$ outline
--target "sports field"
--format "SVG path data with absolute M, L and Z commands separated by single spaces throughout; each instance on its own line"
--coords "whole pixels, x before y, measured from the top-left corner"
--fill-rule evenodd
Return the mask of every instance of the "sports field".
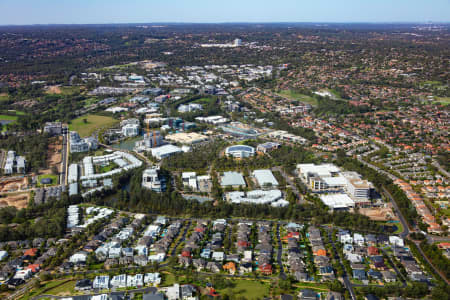
M 283 97 L 285 97 L 292 100 L 297 100 L 302 102 L 312 104 L 310 105 L 316 106 L 317 104 L 317 100 L 314 98 L 310 96 L 295 92 L 296 91 L 290 90 L 284 90 L 277 93 L 277 94 Z

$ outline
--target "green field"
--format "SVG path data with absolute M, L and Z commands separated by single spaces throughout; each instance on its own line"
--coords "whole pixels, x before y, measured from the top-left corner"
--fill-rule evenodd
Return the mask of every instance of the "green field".
M 74 280 L 72 280 L 67 282 L 50 289 L 47 292 L 46 290 L 46 294 L 53 295 L 73 295 L 75 292 L 75 287 L 76 281 Z
M 0 115 L 0 120 L 8 120 L 15 121 L 19 118 L 17 116 L 7 115 Z
M 94 104 L 100 100 L 96 98 L 89 98 L 85 100 L 84 103 L 84 107 L 87 107 L 93 104 Z
M 436 104 L 439 103 L 445 105 L 449 105 L 450 103 L 450 97 L 435 97 L 436 100 L 432 102 Z
M 218 290 L 219 294 L 222 295 L 228 294 L 229 295 L 234 295 L 234 297 L 243 296 L 247 299 L 251 300 L 252 299 L 261 299 L 269 296 L 269 283 L 262 283 L 256 280 L 250 279 L 252 280 L 240 280 L 232 281 L 236 284 L 234 288 L 227 288 L 222 290 Z
M 98 130 L 110 127 L 118 123 L 119 121 L 110 117 L 96 115 L 88 114 L 90 115 L 85 115 L 71 121 L 69 128 L 72 131 L 77 131 L 81 137 L 86 137 L 91 135 L 97 130 Z
M 399 223 L 395 223 L 395 225 L 397 228 L 395 232 L 393 233 L 396 234 L 401 234 L 399 233 L 403 232 L 403 226 L 401 222 L 397 222 Z
M 64 280 L 58 280 L 50 281 L 44 284 L 39 288 L 38 289 L 34 288 L 33 289 L 33 290 L 22 297 L 19 299 L 23 300 L 27 300 L 42 294 L 49 294 L 62 293 L 64 292 L 73 294 L 75 291 L 74 289 L 76 281 L 74 280 L 62 279 Z
M 41 182 L 41 179 L 48 178 L 52 179 L 52 183 L 47 185 L 54 185 L 58 184 L 58 175 L 50 174 L 43 174 L 45 175 L 40 175 L 38 176 L 37 187 L 42 186 Z
M 214 100 L 215 99 L 204 97 L 193 101 L 192 102 L 192 103 L 205 104 L 207 104 Z
M 3 94 L 0 94 L 0 101 L 5 101 L 9 100 L 9 95 L 5 93 L 1 93 Z
M 296 91 L 290 90 L 284 90 L 276 94 L 285 97 L 292 100 L 297 100 L 306 103 L 308 103 L 314 106 L 317 106 L 317 100 L 314 98 L 310 96 L 295 92 Z

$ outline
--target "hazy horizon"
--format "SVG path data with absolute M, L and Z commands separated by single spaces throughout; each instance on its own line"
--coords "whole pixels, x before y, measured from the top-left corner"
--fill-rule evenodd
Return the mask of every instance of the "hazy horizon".
M 372 1 L 348 0 L 337 1 L 331 0 L 302 1 L 298 0 L 261 1 L 251 0 L 246 1 L 230 0 L 226 2 L 214 3 L 204 0 L 187 1 L 183 0 L 169 0 L 165 1 L 141 0 L 122 1 L 116 0 L 79 0 L 75 1 L 39 0 L 5 0 L 0 3 L 0 25 L 64 25 L 141 24 L 185 23 L 198 24 L 249 23 L 422 23 L 449 23 L 450 0 L 442 0 L 425 1 L 419 0 L 399 0 L 394 2 L 387 0 Z

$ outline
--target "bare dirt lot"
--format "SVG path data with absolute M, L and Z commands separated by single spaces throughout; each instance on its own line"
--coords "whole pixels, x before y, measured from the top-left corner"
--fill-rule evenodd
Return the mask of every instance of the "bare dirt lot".
M 51 174 L 52 172 L 52 166 L 56 166 L 59 172 L 61 172 L 61 162 L 62 156 L 61 152 L 62 148 L 62 137 L 53 138 L 49 145 L 47 153 L 47 163 L 48 169 L 42 170 L 39 172 L 42 174 Z
M 28 182 L 26 177 L 22 178 L 18 177 L 13 177 L 15 178 L 8 178 L 0 182 L 0 192 L 16 191 L 20 189 L 24 189 L 28 186 Z
M 61 94 L 62 92 L 60 86 L 56 86 L 57 85 L 53 86 L 49 86 L 45 89 L 47 89 L 47 93 L 52 94 Z
M 0 196 L 0 207 L 13 206 L 20 209 L 20 208 L 24 208 L 28 206 L 30 196 L 29 193 L 22 193 L 20 194 L 15 194 Z
M 387 207 L 385 208 L 360 208 L 359 211 L 362 214 L 367 216 L 372 220 L 379 221 L 398 220 L 398 219 L 394 214 L 391 207 Z

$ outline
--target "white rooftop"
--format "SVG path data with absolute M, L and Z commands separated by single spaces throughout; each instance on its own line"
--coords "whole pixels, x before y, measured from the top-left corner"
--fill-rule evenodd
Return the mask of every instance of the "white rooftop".
M 354 207 L 355 206 L 355 202 L 347 195 L 345 194 L 340 193 L 336 194 L 329 194 L 321 195 L 320 198 L 323 202 L 324 204 L 333 209 Z

